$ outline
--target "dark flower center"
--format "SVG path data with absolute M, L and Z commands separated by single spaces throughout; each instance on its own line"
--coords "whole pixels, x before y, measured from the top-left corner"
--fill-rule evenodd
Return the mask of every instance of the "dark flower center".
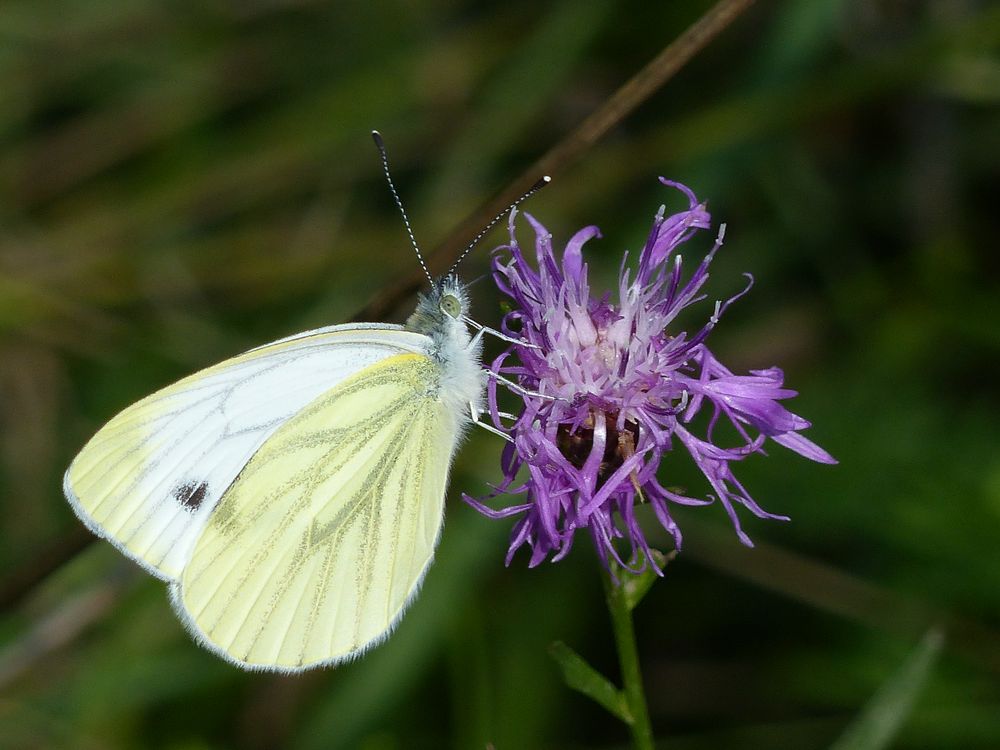
M 617 429 L 617 413 L 605 413 L 605 420 L 607 436 L 603 459 L 598 470 L 598 480 L 604 480 L 623 464 L 626 459 L 634 454 L 639 438 L 639 424 L 627 419 L 623 431 Z M 563 456 L 578 469 L 583 467 L 593 447 L 593 418 L 588 418 L 584 425 L 572 432 L 569 425 L 560 425 L 557 434 L 557 445 Z

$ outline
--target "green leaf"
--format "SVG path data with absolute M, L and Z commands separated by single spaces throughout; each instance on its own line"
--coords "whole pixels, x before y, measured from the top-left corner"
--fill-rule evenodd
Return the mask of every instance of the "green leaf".
M 567 686 L 591 698 L 626 724 L 631 724 L 632 720 L 624 694 L 607 679 L 591 666 L 579 655 L 563 642 L 557 641 L 550 644 L 549 653 L 559 666 Z
M 862 711 L 833 744 L 830 750 L 879 750 L 888 746 L 910 715 L 917 697 L 925 684 L 940 651 L 944 640 L 942 632 L 936 628 L 927 632 L 921 642 L 898 671 L 885 682 L 869 701 Z
M 660 577 L 650 566 L 640 575 L 634 576 L 627 573 L 618 572 L 621 579 L 621 588 L 629 611 L 633 611 L 653 585 Z M 666 554 L 654 549 L 650 551 L 653 560 L 661 570 L 676 557 L 676 551 Z

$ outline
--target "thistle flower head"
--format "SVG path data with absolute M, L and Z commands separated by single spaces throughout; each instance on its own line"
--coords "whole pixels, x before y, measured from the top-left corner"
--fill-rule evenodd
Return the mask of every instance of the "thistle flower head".
M 722 504 L 742 541 L 752 546 L 739 521 L 735 507 L 742 506 L 760 518 L 788 519 L 762 510 L 734 475 L 732 465 L 760 451 L 768 438 L 814 461 L 836 463 L 827 452 L 798 433 L 810 424 L 779 403 L 797 394 L 783 386 L 783 373 L 776 366 L 736 376 L 710 352 L 705 342 L 727 308 L 750 289 L 752 277 L 740 293 L 707 309 L 707 320 L 694 332 L 677 331 L 675 320 L 683 309 L 705 298 L 701 293 L 713 257 L 722 245 L 723 232 L 693 272 L 686 276 L 678 248 L 711 223 L 709 213 L 686 186 L 660 178 L 662 183 L 686 195 L 689 207 L 668 217 L 661 206 L 633 273 L 626 253 L 615 293 L 592 295 L 582 249 L 600 231 L 592 225 L 574 234 L 557 259 L 550 233 L 530 215 L 524 214 L 535 233 L 536 268 L 527 260 L 514 235 L 515 214 L 510 215 L 511 242 L 494 253 L 493 275 L 501 291 L 511 298 L 514 307 L 501 322 L 504 333 L 520 339 L 491 363 L 493 374 L 516 380 L 524 405 L 512 427 L 503 424 L 497 405 L 497 378 L 490 379 L 488 398 L 492 421 L 512 437 L 501 458 L 504 478 L 491 496 L 522 493 L 525 501 L 497 510 L 466 495 L 466 501 L 492 518 L 516 517 L 506 562 L 526 543 L 531 549 L 529 565 L 563 558 L 570 550 L 577 531 L 588 531 L 605 566 L 612 560 L 634 572 L 656 565 L 635 513 L 637 502 L 646 502 L 680 549 L 682 535 L 670 512 L 671 505 Z M 658 475 L 662 458 L 680 449 L 687 453 L 706 480 L 709 491 L 702 497 L 688 496 Z M 717 445 L 715 438 L 720 420 L 735 427 L 735 445 Z M 698 432 L 692 422 L 701 411 L 708 411 L 707 425 Z M 527 480 L 517 485 L 520 469 L 526 469 Z

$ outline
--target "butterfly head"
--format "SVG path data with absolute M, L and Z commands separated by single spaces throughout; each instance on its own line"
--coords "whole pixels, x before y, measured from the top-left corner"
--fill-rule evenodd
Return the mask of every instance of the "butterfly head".
M 429 292 L 420 295 L 416 309 L 407 321 L 406 328 L 431 336 L 453 336 L 457 330 L 466 330 L 463 318 L 468 314 L 469 300 L 465 287 L 453 273 L 433 281 Z

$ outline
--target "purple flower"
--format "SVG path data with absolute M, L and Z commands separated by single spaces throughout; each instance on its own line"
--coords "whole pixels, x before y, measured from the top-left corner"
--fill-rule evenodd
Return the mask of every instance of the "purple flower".
M 502 331 L 529 344 L 514 344 L 491 363 L 493 373 L 514 379 L 525 392 L 522 409 L 511 428 L 503 425 L 497 403 L 497 380 L 491 379 L 487 398 L 493 423 L 512 435 L 500 461 L 504 478 L 491 495 L 525 494 L 524 502 L 496 510 L 469 496 L 464 499 L 490 518 L 519 517 L 513 528 L 507 562 L 526 542 L 531 550 L 529 566 L 568 555 L 577 531 L 587 529 L 605 566 L 611 559 L 635 573 L 655 563 L 635 513 L 636 501 L 647 504 L 680 549 L 681 533 L 670 513 L 671 505 L 723 504 L 743 544 L 753 545 L 740 526 L 735 506 L 742 505 L 757 517 L 789 520 L 761 509 L 733 473 L 733 464 L 762 451 L 767 438 L 817 462 L 837 463 L 830 454 L 798 433 L 810 424 L 779 403 L 797 394 L 783 386 L 783 372 L 775 367 L 737 376 L 716 359 L 704 343 L 726 309 L 750 289 L 752 276 L 744 290 L 714 308 L 703 326 L 691 334 L 671 328 L 681 310 L 705 298 L 700 292 L 708 277 L 708 268 L 724 237 L 721 230 L 714 246 L 685 282 L 678 247 L 711 224 L 708 212 L 686 186 L 660 178 L 663 184 L 680 190 L 689 199 L 689 209 L 668 217 L 661 206 L 632 278 L 627 255 L 622 263 L 616 301 L 608 294 L 592 297 L 581 249 L 588 240 L 600 236 L 597 227 L 583 228 L 569 240 L 558 262 L 549 232 L 530 215 L 524 214 L 536 234 L 537 270 L 529 265 L 514 235 L 514 213 L 510 220 L 511 243 L 494 254 L 493 275 L 500 289 L 514 301 L 514 309 L 503 318 Z M 662 459 L 678 447 L 685 449 L 712 489 L 703 499 L 663 485 L 657 473 Z M 735 429 L 734 446 L 717 445 L 715 437 L 720 420 Z M 707 414 L 697 435 L 693 419 L 703 411 Z M 615 546 L 619 538 L 630 548 L 626 557 Z M 516 486 L 518 472 L 527 469 L 527 480 Z

